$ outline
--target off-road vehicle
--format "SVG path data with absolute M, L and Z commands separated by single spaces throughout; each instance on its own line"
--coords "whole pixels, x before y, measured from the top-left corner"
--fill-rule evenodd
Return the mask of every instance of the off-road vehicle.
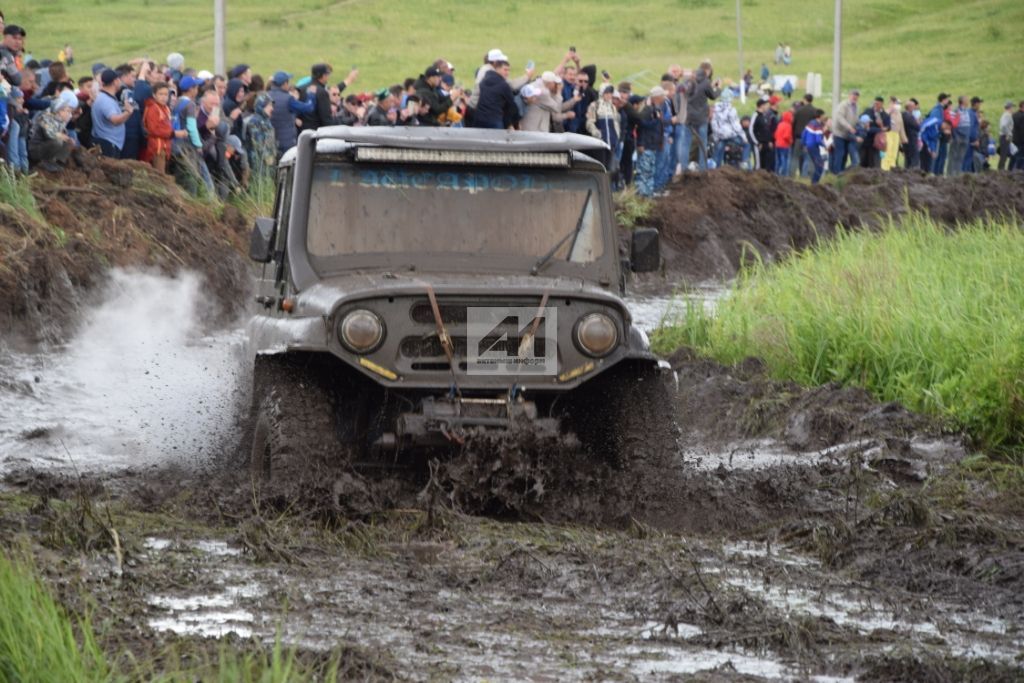
M 353 462 L 399 462 L 419 451 L 457 447 L 474 436 L 512 433 L 552 439 L 601 457 L 621 458 L 645 437 L 662 432 L 671 417 L 665 379 L 668 367 L 654 356 L 621 297 L 630 259 L 621 257 L 607 172 L 585 152 L 603 149 L 602 141 L 579 135 L 454 129 L 330 127 L 303 133 L 278 166 L 274 217 L 257 219 L 249 256 L 262 265 L 258 280 L 258 311 L 248 327 L 254 370 L 252 469 L 260 479 L 290 477 L 307 471 L 312 458 L 346 458 Z M 635 232 L 630 249 L 634 271 L 658 268 L 657 231 Z

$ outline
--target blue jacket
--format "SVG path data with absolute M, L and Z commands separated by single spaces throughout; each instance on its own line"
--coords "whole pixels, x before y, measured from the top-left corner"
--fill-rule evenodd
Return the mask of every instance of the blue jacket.
M 920 137 L 922 141 L 929 149 L 933 153 L 937 152 L 942 122 L 944 118 L 944 110 L 941 104 L 936 104 L 922 123 L 920 129 Z
M 313 112 L 316 103 L 314 98 L 309 98 L 304 102 L 298 100 L 276 85 L 271 85 L 268 93 L 274 104 L 271 117 L 279 152 L 283 153 L 296 145 L 298 134 L 295 119 L 298 114 L 309 114 Z

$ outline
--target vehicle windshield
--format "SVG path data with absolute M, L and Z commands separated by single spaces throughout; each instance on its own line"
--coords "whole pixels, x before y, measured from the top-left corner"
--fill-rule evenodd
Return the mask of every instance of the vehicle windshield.
M 347 256 L 400 254 L 421 255 L 437 254 L 500 258 L 530 267 L 580 224 L 580 231 L 555 251 L 551 259 L 585 264 L 600 259 L 605 251 L 597 179 L 591 174 L 539 169 L 473 168 L 464 166 L 361 164 L 340 163 L 318 163 L 314 169 L 307 229 L 307 248 L 314 263 L 330 263 Z

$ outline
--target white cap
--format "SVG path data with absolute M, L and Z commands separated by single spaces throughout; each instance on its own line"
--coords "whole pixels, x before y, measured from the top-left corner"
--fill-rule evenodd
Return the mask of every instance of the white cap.
M 502 62 L 509 62 L 509 59 L 500 49 L 496 48 L 489 51 L 487 55 L 487 60 L 489 63 Z
M 540 93 L 536 88 L 535 84 L 529 83 L 521 89 L 520 93 L 523 98 L 531 98 L 540 95 Z
M 551 71 L 544 71 L 541 76 L 541 80 L 546 83 L 553 83 L 562 84 L 562 79 L 558 75 Z
M 166 61 L 167 65 L 172 69 L 179 72 L 183 67 L 185 62 L 184 56 L 179 53 L 175 52 L 168 55 Z
M 654 86 L 650 91 L 650 96 L 653 97 L 666 96 L 666 90 L 659 86 Z
M 209 80 L 213 78 L 213 74 L 207 70 L 200 70 L 196 75 L 197 78 L 204 80 Z

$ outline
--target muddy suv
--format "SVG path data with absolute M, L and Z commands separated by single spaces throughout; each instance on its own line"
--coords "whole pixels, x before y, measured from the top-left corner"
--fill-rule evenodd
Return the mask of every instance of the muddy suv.
M 478 436 L 519 435 L 537 443 L 548 439 L 604 457 L 619 458 L 670 422 L 668 368 L 657 360 L 622 299 L 625 271 L 657 269 L 657 231 L 635 232 L 630 248 L 632 259 L 621 257 L 608 177 L 603 166 L 585 153 L 603 148 L 602 142 L 583 136 L 454 129 L 333 127 L 303 133 L 278 168 L 274 217 L 257 219 L 249 255 L 260 265 L 256 314 L 248 327 L 254 367 L 252 469 L 260 479 L 290 477 L 308 471 L 314 458 L 396 463 L 415 452 L 456 447 Z

